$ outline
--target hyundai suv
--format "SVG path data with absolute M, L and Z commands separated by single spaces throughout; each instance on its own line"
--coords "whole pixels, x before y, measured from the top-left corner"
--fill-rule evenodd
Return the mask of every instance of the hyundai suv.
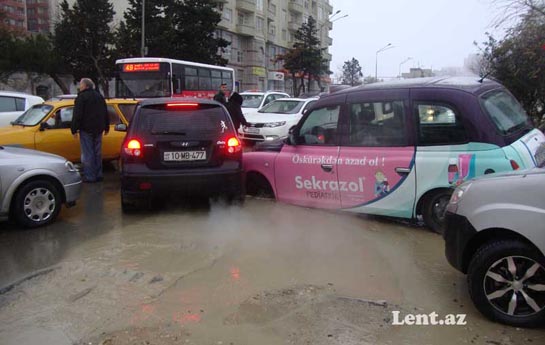
M 231 200 L 239 200 L 243 199 L 242 147 L 226 108 L 214 101 L 193 98 L 185 99 L 158 98 L 143 101 L 138 107 L 128 130 L 124 124 L 117 125 L 115 130 L 127 132 L 122 148 L 120 164 L 121 170 L 121 199 L 123 212 L 127 212 L 143 206 L 149 207 L 153 201 L 171 195 L 194 196 L 225 196 Z

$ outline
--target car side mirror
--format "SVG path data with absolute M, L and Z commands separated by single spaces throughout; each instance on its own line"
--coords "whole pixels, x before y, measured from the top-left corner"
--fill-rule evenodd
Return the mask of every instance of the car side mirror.
M 49 128 L 48 124 L 46 122 L 42 122 L 41 124 L 40 122 L 39 131 L 45 131 L 45 129 Z
M 120 132 L 126 132 L 127 130 L 127 125 L 122 123 L 120 123 L 115 125 L 114 130 Z
M 297 128 L 296 126 L 292 126 L 289 130 L 287 142 L 288 145 L 295 146 L 297 145 Z

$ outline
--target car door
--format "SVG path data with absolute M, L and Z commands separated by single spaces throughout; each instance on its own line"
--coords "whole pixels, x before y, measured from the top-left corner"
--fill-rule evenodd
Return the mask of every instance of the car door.
M 275 181 L 277 197 L 280 201 L 298 205 L 321 208 L 341 208 L 340 196 L 338 188 L 337 169 L 337 161 L 339 153 L 339 121 L 341 109 L 341 103 L 325 105 L 316 109 L 307 115 L 297 126 L 292 137 L 295 143 L 291 142 L 284 146 L 276 158 L 275 165 Z
M 125 136 L 125 133 L 116 131 L 114 129 L 115 125 L 123 122 L 119 115 L 118 111 L 114 105 L 109 104 L 107 107 L 110 124 L 110 129 L 108 135 L 103 136 L 102 149 L 103 159 L 107 160 L 116 159 L 120 156 L 122 142 Z
M 80 161 L 80 155 L 81 157 L 79 139 L 75 139 L 71 132 L 71 126 L 74 106 L 66 106 L 58 109 L 46 119 L 46 124 L 43 129 L 36 132 L 35 137 L 35 145 L 37 150 L 51 153 L 59 155 L 71 161 Z
M 348 96 L 347 102 L 346 121 L 347 135 L 343 136 L 338 163 L 338 174 L 342 208 L 359 212 L 401 217 L 411 217 L 414 205 L 416 188 L 414 163 L 415 151 L 413 129 L 409 108 L 409 91 L 395 90 L 365 92 Z

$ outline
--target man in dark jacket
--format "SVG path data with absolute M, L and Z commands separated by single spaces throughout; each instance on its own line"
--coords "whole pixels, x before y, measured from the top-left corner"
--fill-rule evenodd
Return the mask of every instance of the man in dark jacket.
M 248 124 L 242 112 L 241 107 L 243 100 L 242 96 L 236 92 L 234 92 L 229 99 L 229 101 L 226 106 L 230 114 L 231 118 L 237 132 L 241 124 L 247 126 Z
M 228 91 L 226 83 L 222 83 L 218 92 L 213 98 L 215 101 L 219 102 L 223 105 L 226 106 L 227 103 L 226 98 L 226 92 Z
M 109 131 L 109 118 L 106 103 L 101 94 L 95 90 L 95 86 L 92 80 L 88 78 L 82 78 L 80 82 L 80 91 L 75 101 L 71 130 L 73 136 L 77 139 L 79 131 L 79 136 L 81 148 L 81 161 L 83 165 L 83 181 L 91 183 L 102 181 L 103 177 L 102 164 L 102 134 L 107 135 Z

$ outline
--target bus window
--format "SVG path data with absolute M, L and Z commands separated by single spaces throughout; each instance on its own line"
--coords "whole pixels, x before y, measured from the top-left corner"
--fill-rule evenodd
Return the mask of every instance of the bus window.
M 212 81 L 212 90 L 219 90 L 220 87 L 222 83 L 221 72 L 222 71 L 213 71 L 215 70 L 211 71 Z
M 231 89 L 233 84 L 233 73 L 231 72 L 224 72 L 226 71 L 222 72 L 222 79 L 223 83 L 227 84 L 228 85 L 228 89 Z
M 199 86 L 200 90 L 212 90 L 212 88 L 210 74 L 211 70 L 205 69 L 200 68 L 199 71 Z

